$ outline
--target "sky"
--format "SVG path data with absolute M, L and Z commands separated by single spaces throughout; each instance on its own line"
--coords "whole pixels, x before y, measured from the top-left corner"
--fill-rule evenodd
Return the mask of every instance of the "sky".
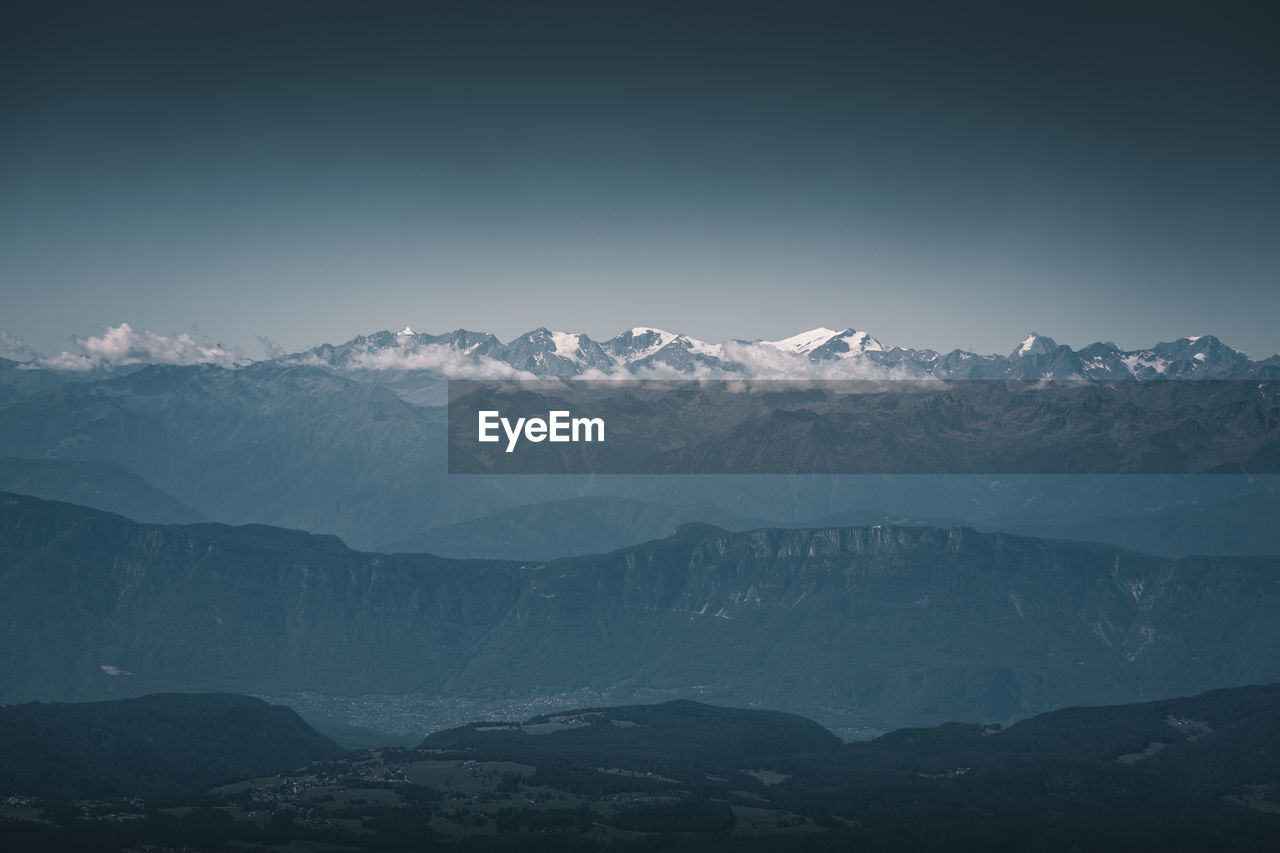
M 273 3 L 5 3 L 0 17 L 0 330 L 46 354 L 119 324 L 261 354 L 267 346 L 293 351 L 381 329 L 484 330 L 507 340 L 538 325 L 606 338 L 635 325 L 658 326 L 706 340 L 781 338 L 815 326 L 867 329 L 885 344 L 1007 353 L 1032 329 L 1078 348 L 1099 339 L 1134 348 L 1185 335 L 1212 334 L 1258 359 L 1280 350 L 1280 51 L 1274 50 L 1275 16 L 1262 3 L 626 3 Z

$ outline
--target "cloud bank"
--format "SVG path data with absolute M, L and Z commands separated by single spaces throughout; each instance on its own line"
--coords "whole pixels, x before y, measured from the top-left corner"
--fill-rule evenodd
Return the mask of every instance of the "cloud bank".
M 368 349 L 353 356 L 349 365 L 353 369 L 377 370 L 433 371 L 448 378 L 489 379 L 538 379 L 535 375 L 494 359 L 472 356 L 466 351 L 440 344 L 401 346 Z
M 107 327 L 102 335 L 74 339 L 81 352 L 62 351 L 59 355 L 34 359 L 34 364 L 48 369 L 83 372 L 103 368 L 145 364 L 180 365 L 209 364 L 233 368 L 245 361 L 234 353 L 218 345 L 200 344 L 185 332 L 171 337 L 148 331 L 136 332 L 127 322 L 115 327 Z

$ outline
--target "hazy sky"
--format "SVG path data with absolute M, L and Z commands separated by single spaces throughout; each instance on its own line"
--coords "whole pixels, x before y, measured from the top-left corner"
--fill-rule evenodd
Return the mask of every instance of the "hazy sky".
M 888 344 L 1008 352 L 1032 328 L 1077 347 L 1101 338 L 1129 347 L 1208 332 L 1258 358 L 1280 350 L 1280 61 L 1265 3 L 937 3 L 931 4 L 470 3 L 6 3 L 0 14 L 0 327 L 46 353 L 117 323 L 260 351 L 260 335 L 293 350 L 383 328 L 482 329 L 505 339 L 541 325 L 607 338 L 632 325 L 656 325 L 707 339 L 781 337 L 818 325 L 867 329 Z

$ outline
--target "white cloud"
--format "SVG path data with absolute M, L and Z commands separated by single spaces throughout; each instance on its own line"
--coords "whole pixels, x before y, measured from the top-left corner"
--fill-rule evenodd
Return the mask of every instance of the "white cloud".
M 186 333 L 168 337 L 149 331 L 135 332 L 126 322 L 118 326 L 106 328 L 102 335 L 74 339 L 81 352 L 77 353 L 65 351 L 55 356 L 37 359 L 39 366 L 57 370 L 86 371 L 103 367 L 149 364 L 183 365 L 200 364 L 213 364 L 225 367 L 235 367 L 241 360 L 232 352 L 218 345 L 203 345 Z
M 464 351 L 442 344 L 409 345 L 367 349 L 353 354 L 348 364 L 348 369 L 361 370 L 386 370 L 431 371 L 453 379 L 538 379 L 535 375 L 490 358 L 474 356 Z
M 765 342 L 740 343 L 731 341 L 723 344 L 726 360 L 740 366 L 740 377 L 763 379 L 894 379 L 918 378 L 920 374 L 901 367 L 890 367 L 859 357 L 813 361 L 805 354 L 783 351 Z
M 23 361 L 31 358 L 35 355 L 30 348 L 4 330 L 0 329 L 0 357 L 19 361 Z
M 589 368 L 576 375 L 577 379 L 615 380 L 708 379 L 892 379 L 917 378 L 920 374 L 901 367 L 887 367 L 859 357 L 813 361 L 806 354 L 781 350 L 767 342 L 727 342 L 714 347 L 723 364 L 693 363 L 683 370 L 661 362 L 644 365 L 620 364 L 605 369 Z M 341 371 L 428 371 L 451 379 L 547 379 L 503 362 L 445 344 L 399 343 L 380 347 L 366 345 L 350 353 Z M 320 356 L 314 354 L 295 359 L 294 363 L 325 367 L 333 366 Z
M 805 353 L 781 349 L 770 342 L 728 342 L 714 346 L 704 345 L 699 348 L 715 355 L 721 364 L 695 363 L 684 370 L 659 362 L 643 366 L 621 363 L 609 368 L 583 370 L 578 379 L 888 379 L 918 378 L 921 374 L 906 367 L 890 367 L 859 357 L 813 361 Z M 75 339 L 79 352 L 64 351 L 56 356 L 38 358 L 13 337 L 0 330 L 0 354 L 26 352 L 31 359 L 28 366 L 67 371 L 86 371 L 110 367 L 143 364 L 191 365 L 207 363 L 231 368 L 249 362 L 239 351 L 200 343 L 186 333 L 170 336 L 135 330 L 126 323 L 106 328 L 101 335 Z M 420 344 L 406 338 L 402 343 L 379 347 L 364 345 L 349 354 L 340 371 L 388 371 L 429 372 L 451 379 L 533 379 L 544 378 L 494 359 L 446 344 Z M 291 358 L 292 363 L 331 368 L 335 366 L 318 354 Z M 267 338 L 258 339 L 269 356 L 279 357 L 279 348 Z

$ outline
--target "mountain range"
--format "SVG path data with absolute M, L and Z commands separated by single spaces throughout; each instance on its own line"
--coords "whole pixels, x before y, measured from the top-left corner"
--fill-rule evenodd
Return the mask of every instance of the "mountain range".
M 685 700 L 639 705 L 563 709 L 522 720 L 493 719 L 431 734 L 415 748 L 373 748 L 340 753 L 287 709 L 230 695 L 162 695 L 122 702 L 29 705 L 0 709 L 1 826 L 8 848 L 26 852 L 255 849 L 537 851 L 747 851 L 948 850 L 1272 850 L 1280 817 L 1280 752 L 1277 748 L 1280 684 L 1217 690 L 1196 696 L 1116 706 L 1067 708 L 1004 726 L 987 722 L 895 730 L 873 740 L 845 743 L 810 719 L 774 711 L 721 707 Z
M 0 465 L 0 488 L 95 506 L 139 520 L 262 523 L 337 535 L 356 548 L 403 550 L 438 547 L 452 555 L 544 558 L 639 543 L 685 521 L 711 521 L 726 527 L 789 525 L 856 510 L 865 520 L 921 519 L 989 528 L 996 520 L 1032 534 L 1073 535 L 1125 528 L 1093 525 L 1090 532 L 1070 526 L 1107 517 L 1139 516 L 1150 533 L 1140 539 L 1097 536 L 1121 544 L 1178 543 L 1177 553 L 1271 553 L 1270 525 L 1246 526 L 1248 536 L 1217 536 L 1215 527 L 1160 522 L 1167 511 L 1275 495 L 1274 478 L 1238 476 L 1076 478 L 1072 477 L 666 476 L 449 477 L 445 463 L 446 421 L 441 373 L 301 364 L 289 357 L 235 368 L 211 364 L 134 364 L 120 369 L 71 373 L 0 361 L 0 384 L 9 394 L 0 405 L 0 449 L 11 461 Z M 532 537 L 512 538 L 504 550 L 493 549 L 501 540 L 476 527 L 439 537 L 430 531 L 545 502 L 604 497 L 668 506 L 662 511 L 578 514 L 551 507 Z M 1047 410 L 1048 422 L 1071 411 Z M 701 517 L 681 508 L 702 505 Z
M 462 330 L 441 334 L 418 333 L 408 326 L 398 332 L 384 331 L 357 337 L 339 346 L 325 345 L 275 359 L 277 363 L 313 365 L 354 372 L 378 371 L 435 372 L 454 378 L 535 377 L 615 377 L 746 376 L 762 378 L 1099 379 L 1125 379 L 1274 378 L 1280 376 L 1280 355 L 1256 362 L 1210 335 L 1187 337 L 1128 352 L 1110 343 L 1095 343 L 1076 351 L 1036 332 L 1027 336 L 1007 355 L 983 355 L 958 349 L 947 353 L 885 345 L 863 330 L 816 328 L 782 340 L 735 340 L 714 344 L 659 329 L 638 326 L 603 342 L 584 334 L 535 329 L 504 344 L 492 334 Z
M 1012 507 L 1013 494 L 999 498 L 1000 510 L 972 519 L 947 514 L 940 504 L 926 517 L 905 512 L 905 495 L 885 493 L 889 502 L 878 508 L 856 508 L 800 520 L 770 521 L 736 515 L 711 504 L 660 503 L 604 495 L 549 501 L 512 507 L 471 520 L 438 526 L 377 548 L 386 552 L 427 552 L 449 557 L 537 560 L 615 550 L 662 537 L 683 524 L 702 521 L 736 532 L 765 527 L 934 526 L 970 526 L 986 532 L 1002 531 L 1037 537 L 1102 542 L 1159 556 L 1175 558 L 1203 554 L 1228 555 L 1267 555 L 1280 553 L 1280 529 L 1271 521 L 1280 516 L 1280 495 L 1266 489 L 1220 501 L 1206 494 L 1207 503 L 1173 501 L 1164 505 L 1116 506 L 1092 505 L 1092 499 L 1107 496 L 1096 491 L 1091 494 L 1075 485 L 1069 498 L 1063 491 L 1040 496 L 1043 506 Z M 978 508 L 972 499 L 956 495 L 955 511 L 968 514 Z M 1158 477 L 1175 495 L 1186 481 Z M 1029 504 L 1033 499 L 1031 485 L 1018 491 Z M 1153 492 L 1161 487 L 1154 483 L 1147 485 Z M 1038 479 L 1044 489 L 1052 484 Z
M 760 850 L 815 838 L 821 846 L 920 849 L 966 837 L 972 849 L 1098 848 L 1095 826 L 1116 849 L 1205 847 L 1222 839 L 1264 850 L 1275 808 L 1275 689 L 1241 687 L 1280 680 L 1280 527 L 1280 477 L 1245 474 L 1149 475 L 449 476 L 445 463 L 445 380 L 455 378 L 756 377 L 1104 380 L 1083 393 L 1115 388 L 1183 399 L 1215 384 L 1121 384 L 1110 381 L 1280 379 L 1280 356 L 1256 362 L 1207 335 L 1126 352 L 1106 343 L 1075 350 L 1033 333 L 1003 356 L 887 347 L 862 331 L 819 329 L 778 341 L 706 342 L 642 327 L 605 341 L 539 329 L 506 343 L 481 332 L 424 335 L 407 328 L 246 364 L 214 348 L 184 347 L 177 362 L 136 349 L 120 360 L 0 362 L 0 702 L 125 699 L 158 692 L 250 693 L 0 708 L 0 780 L 15 790 L 89 794 L 190 791 L 219 777 L 297 771 L 198 795 L 178 809 L 22 805 L 21 849 L 111 849 L 328 842 L 385 850 L 494 832 L 494 849 L 567 849 L 546 828 L 563 819 L 587 850 L 616 838 L 661 846 L 676 831 L 690 849 L 742 849 L 743 832 L 771 834 Z M 1274 409 L 1227 405 L 1232 417 L 1212 423 L 1154 416 L 1143 423 L 1199 450 L 1226 425 L 1264 439 L 1276 429 Z M 381 750 L 325 761 L 336 745 L 268 701 L 289 703 L 308 722 L 347 745 L 419 742 L 424 733 L 488 716 L 502 719 L 432 736 L 416 750 Z M 1080 420 L 1081 407 L 1058 400 L 1026 412 L 1015 433 Z M 847 749 L 812 723 L 744 709 L 800 713 L 850 739 L 962 720 L 984 724 L 905 730 Z M 1231 694 L 1096 712 L 1062 707 L 1156 700 L 1228 686 Z M 630 803 L 554 809 L 601 785 Z M 137 831 L 116 830 L 117 812 L 135 814 Z M 569 706 L 587 711 L 509 722 Z
M 957 527 L 868 527 L 730 532 L 709 525 L 687 524 L 666 538 L 604 554 L 537 562 L 448 559 L 425 554 L 376 554 L 349 550 L 338 539 L 259 525 L 143 525 L 98 510 L 6 494 L 0 501 L 0 624 L 7 653 L 0 662 L 0 700 L 109 698 L 156 691 L 209 690 L 274 695 L 301 690 L 325 695 L 406 694 L 494 703 L 540 699 L 565 704 L 568 695 L 585 690 L 612 702 L 684 697 L 797 712 L 844 730 L 877 730 L 958 719 L 1005 721 L 1067 705 L 1132 701 L 1280 679 L 1280 660 L 1258 651 L 1280 647 L 1280 575 L 1275 557 L 1203 557 L 1169 560 L 1103 545 L 1035 539 Z
M 607 340 L 596 341 L 588 335 L 537 328 L 504 343 L 493 334 L 462 329 L 439 334 L 419 332 L 408 326 L 397 332 L 386 330 L 358 336 L 341 344 L 325 343 L 297 353 L 271 355 L 265 361 L 281 366 L 310 365 L 394 383 L 408 376 L 450 378 L 662 378 L 671 377 L 1029 379 L 1215 379 L 1280 377 L 1280 354 L 1256 362 L 1211 335 L 1187 336 L 1135 350 L 1124 350 L 1111 343 L 1096 342 L 1077 350 L 1033 331 L 1005 354 L 981 354 L 956 348 L 949 352 L 885 345 L 866 331 L 820 327 L 779 340 L 730 340 L 715 344 L 661 329 L 637 326 Z M 67 353 L 20 362 L 0 358 L 0 402 L 27 396 L 72 377 L 95 378 L 152 364 L 215 364 L 226 368 L 256 363 L 216 346 L 159 346 L 168 339 L 122 326 L 109 330 L 105 338 L 80 341 L 90 355 Z M 405 393 L 422 393 L 421 382 L 407 384 Z M 109 338 L 112 346 L 91 346 Z

